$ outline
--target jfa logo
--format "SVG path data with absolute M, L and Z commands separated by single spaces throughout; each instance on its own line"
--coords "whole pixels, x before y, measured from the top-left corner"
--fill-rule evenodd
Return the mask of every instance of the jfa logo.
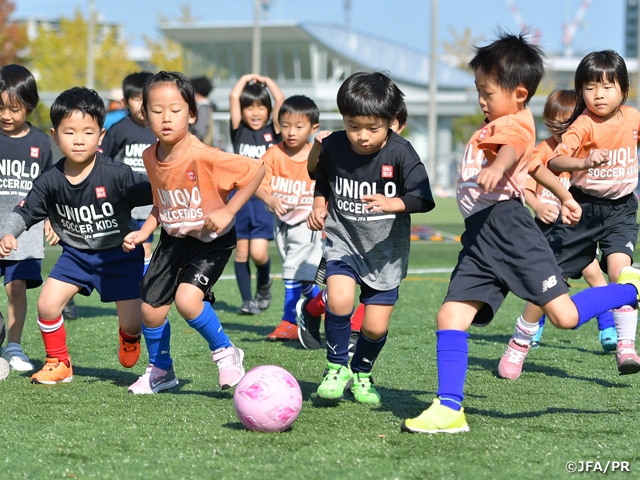
M 267 142 L 271 142 L 273 141 L 273 137 L 272 136 L 270 133 L 265 133 L 263 136 L 265 141 Z
M 486 128 L 483 128 L 480 134 L 479 138 L 480 140 L 484 140 L 486 138 L 487 130 Z
M 31 158 L 38 158 L 40 154 L 40 148 L 38 147 L 32 147 L 34 146 L 30 147 L 30 154 Z
M 632 130 L 633 138 L 635 140 L 639 139 L 638 138 L 638 134 L 637 130 Z
M 194 181 L 196 181 L 196 174 L 194 170 L 190 170 L 186 172 L 186 174 L 189 180 Z
M 104 186 L 100 186 L 95 188 L 96 198 L 100 199 L 102 198 L 106 198 L 107 196 L 106 188 Z
M 382 178 L 393 178 L 394 174 L 394 167 L 391 165 L 382 165 L 382 169 L 381 172 Z

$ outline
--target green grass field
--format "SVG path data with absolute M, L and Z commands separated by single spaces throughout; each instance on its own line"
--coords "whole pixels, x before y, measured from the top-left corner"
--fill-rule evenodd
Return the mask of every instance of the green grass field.
M 447 290 L 447 273 L 410 274 L 401 287 L 401 296 L 392 317 L 388 342 L 375 366 L 375 379 L 383 404 L 371 407 L 345 400 L 335 407 L 320 406 L 315 393 L 325 363 L 323 351 L 305 351 L 296 343 L 267 343 L 264 338 L 278 322 L 283 294 L 282 281 L 274 282 L 274 303 L 267 312 L 251 318 L 234 314 L 241 300 L 234 280 L 221 280 L 216 287 L 216 309 L 229 336 L 246 351 L 245 367 L 276 363 L 292 372 L 301 384 L 304 400 L 302 413 L 289 431 L 274 435 L 246 431 L 235 416 L 231 393 L 218 390 L 216 368 L 211 362 L 205 341 L 172 310 L 172 353 L 180 386 L 152 397 L 128 395 L 127 388 L 143 372 L 147 360 L 145 351 L 138 365 L 130 370 L 122 368 L 116 359 L 117 329 L 114 305 L 100 303 L 97 296 L 75 298 L 82 318 L 66 325 L 75 374 L 73 383 L 53 386 L 31 385 L 27 376 L 14 372 L 0 384 L 0 438 L 0 479 L 29 478 L 217 478 L 426 479 L 567 478 L 567 461 L 629 461 L 631 473 L 621 478 L 640 478 L 638 397 L 640 393 L 640 376 L 618 376 L 614 357 L 601 352 L 595 321 L 576 331 L 559 331 L 548 325 L 540 348 L 530 353 L 523 376 L 514 383 L 496 378 L 496 366 L 524 303 L 510 295 L 494 322 L 484 329 L 472 328 L 465 405 L 471 432 L 457 435 L 414 435 L 399 432 L 403 418 L 417 415 L 430 404 L 436 393 L 435 316 Z M 416 242 L 412 247 L 410 269 L 453 268 L 459 247 L 455 244 Z M 39 368 L 43 364 L 44 350 L 34 316 L 38 291 L 29 291 L 30 309 L 22 346 Z M 462 230 L 460 216 L 447 200 L 434 211 L 432 226 L 456 234 Z M 55 251 L 48 251 L 45 273 L 55 260 Z M 1 299 L 0 309 L 6 313 L 6 299 Z

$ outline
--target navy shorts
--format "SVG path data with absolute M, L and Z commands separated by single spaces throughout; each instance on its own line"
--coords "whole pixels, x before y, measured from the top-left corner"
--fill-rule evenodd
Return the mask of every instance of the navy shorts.
M 139 245 L 133 252 L 125 252 L 119 247 L 99 251 L 89 250 L 79 250 L 63 243 L 63 251 L 48 277 L 80 287 L 79 293 L 88 297 L 94 289 L 98 291 L 102 302 L 108 302 L 121 301 L 140 298 L 140 291 L 139 286 L 143 276 L 144 258 L 144 249 Z
M 161 230 L 160 239 L 151 259 L 148 269 L 140 286 L 140 296 L 144 302 L 154 307 L 169 305 L 174 301 L 176 292 L 180 283 L 186 283 L 196 286 L 203 291 L 205 300 L 213 304 L 215 299 L 212 289 L 222 273 L 236 245 L 235 229 L 211 242 L 205 243 L 191 236 L 179 238 L 173 237 Z
M 566 278 L 579 278 L 583 271 L 597 256 L 598 247 L 602 253 L 600 264 L 602 271 L 607 272 L 607 256 L 613 253 L 623 253 L 629 256 L 632 264 L 638 233 L 638 225 L 636 220 L 638 207 L 638 202 L 633 193 L 616 200 L 605 199 L 589 195 L 572 186 L 569 190 L 582 209 L 582 218 L 574 228 L 556 221 L 548 239 L 559 266 Z
M 5 260 L 0 261 L 0 275 L 4 277 L 4 285 L 6 285 L 10 282 L 16 280 L 22 280 L 26 281 L 26 288 L 31 289 L 39 287 L 43 282 L 41 275 L 41 259 L 26 259 L 17 261 Z
M 236 215 L 236 224 L 235 224 L 237 239 L 263 239 L 272 240 L 274 236 L 273 214 L 267 208 L 265 203 L 253 196 L 240 210 Z
M 144 224 L 147 221 L 145 220 L 136 220 L 138 227 L 138 229 L 141 229 Z M 152 233 L 144 243 L 152 243 L 154 238 L 154 234 Z
M 377 290 L 372 288 L 362 281 L 362 280 L 352 267 L 345 262 L 339 261 L 327 261 L 326 266 L 325 279 L 333 275 L 343 275 L 352 278 L 360 287 L 361 291 L 359 301 L 365 305 L 395 305 L 398 299 L 399 287 L 389 290 Z
M 549 244 L 527 209 L 517 200 L 502 201 L 465 219 L 465 231 L 461 238 L 462 246 L 457 265 L 452 274 L 445 302 L 461 302 L 476 301 L 485 303 L 473 320 L 475 326 L 484 326 L 490 323 L 509 292 L 513 292 L 518 297 L 536 305 L 541 306 L 568 292 L 568 287 L 564 281 Z

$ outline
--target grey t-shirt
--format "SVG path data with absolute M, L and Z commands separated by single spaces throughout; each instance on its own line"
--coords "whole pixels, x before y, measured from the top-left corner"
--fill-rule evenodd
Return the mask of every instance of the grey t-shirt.
M 325 257 L 327 261 L 342 261 L 350 265 L 365 283 L 373 289 L 385 291 L 397 287 L 406 275 L 410 243 L 410 213 L 395 214 L 367 212 L 364 208 L 366 204 L 359 199 L 363 195 L 379 193 L 389 197 L 415 196 L 427 200 L 431 210 L 434 204 L 426 169 L 410 143 L 390 130 L 387 142 L 381 150 L 371 155 L 359 155 L 353 151 L 345 131 L 335 132 L 323 140 L 317 168 L 315 196 L 324 196 L 328 201 L 328 216 L 325 221 L 326 242 Z

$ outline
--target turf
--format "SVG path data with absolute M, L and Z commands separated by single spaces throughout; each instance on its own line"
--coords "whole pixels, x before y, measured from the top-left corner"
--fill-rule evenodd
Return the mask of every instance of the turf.
M 567 461 L 630 461 L 631 477 L 636 479 L 640 470 L 637 403 L 640 376 L 618 377 L 614 356 L 602 354 L 594 321 L 577 331 L 563 332 L 547 326 L 541 347 L 530 354 L 522 377 L 514 383 L 496 378 L 496 366 L 524 303 L 511 295 L 490 327 L 471 330 L 470 353 L 465 405 L 471 432 L 457 435 L 423 435 L 400 433 L 402 419 L 417 415 L 431 403 L 437 388 L 435 353 L 435 315 L 447 289 L 448 274 L 429 271 L 454 267 L 458 245 L 419 242 L 413 245 L 409 268 L 427 273 L 411 273 L 401 287 L 400 299 L 392 318 L 389 340 L 375 366 L 375 382 L 383 398 L 380 406 L 362 406 L 348 399 L 331 408 L 319 403 L 315 393 L 324 365 L 324 352 L 303 350 L 297 343 L 267 343 L 264 338 L 278 322 L 283 295 L 282 281 L 274 282 L 274 304 L 265 314 L 246 318 L 234 314 L 241 301 L 234 280 L 221 280 L 216 287 L 217 310 L 229 337 L 246 351 L 246 367 L 277 363 L 292 372 L 301 384 L 304 400 L 302 412 L 290 430 L 277 435 L 246 431 L 235 416 L 231 393 L 218 391 L 217 374 L 203 340 L 172 309 L 172 353 L 180 386 L 153 396 L 132 396 L 125 389 L 142 373 L 147 360 L 145 352 L 138 365 L 129 371 L 119 366 L 115 354 L 117 342 L 114 305 L 100 303 L 97 296 L 75 298 L 82 319 L 67 323 L 68 343 L 74 362 L 74 380 L 69 384 L 53 386 L 29 385 L 28 376 L 14 372 L 0 384 L 0 434 L 3 446 L 0 455 L 0 479 L 25 478 L 321 478 L 401 478 L 566 478 Z M 39 368 L 45 353 L 34 318 L 37 290 L 29 292 L 30 310 L 22 345 Z M 48 251 L 45 273 L 55 259 L 55 251 Z M 6 299 L 1 300 L 0 309 L 6 313 Z

